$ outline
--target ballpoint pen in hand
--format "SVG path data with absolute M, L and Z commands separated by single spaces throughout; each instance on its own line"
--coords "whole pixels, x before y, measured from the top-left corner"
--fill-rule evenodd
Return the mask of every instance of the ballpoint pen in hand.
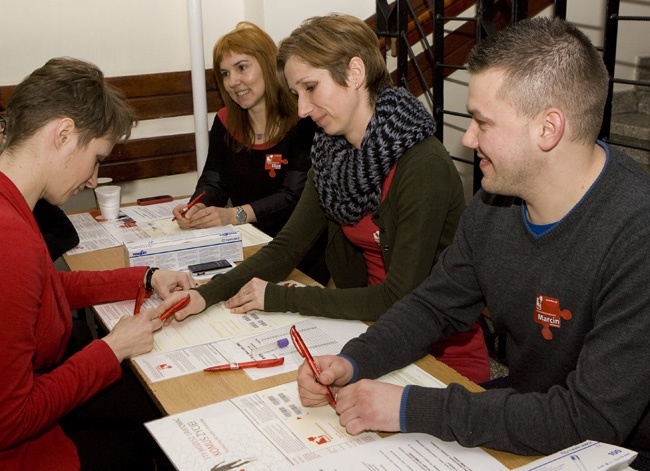
M 160 316 L 160 320 L 163 321 L 174 314 L 176 312 L 185 307 L 189 304 L 190 300 L 190 295 L 188 294 L 178 302 L 166 311 Z
M 203 369 L 207 372 L 226 371 L 247 368 L 266 368 L 270 367 L 279 366 L 284 363 L 284 356 L 279 358 L 274 358 L 270 359 L 260 360 L 245 362 L 224 364 L 210 367 Z
M 206 193 L 205 191 L 201 192 L 198 196 L 188 203 L 185 207 L 181 209 L 180 214 L 182 216 L 186 214 L 194 205 L 198 203 L 205 197 Z M 172 220 L 174 222 L 177 218 L 174 216 Z
M 312 356 L 302 338 L 294 325 L 290 329 L 290 335 L 296 349 L 305 360 L 314 374 L 315 381 L 319 382 L 320 372 Z M 332 406 L 336 407 L 336 401 L 334 396 L 330 387 L 326 386 L 327 390 L 326 390 L 328 398 Z
M 145 287 L 143 282 L 139 282 L 138 289 L 135 300 L 134 310 L 133 314 L 135 315 L 139 313 L 145 296 Z

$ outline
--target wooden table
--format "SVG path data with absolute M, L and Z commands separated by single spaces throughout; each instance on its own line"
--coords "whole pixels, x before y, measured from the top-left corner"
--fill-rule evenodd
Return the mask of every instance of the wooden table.
M 253 381 L 241 369 L 215 374 L 200 372 L 158 382 L 152 383 L 134 362 L 130 362 L 145 388 L 164 414 L 175 414 L 290 382 L 296 380 L 296 373 L 293 372 Z M 69 256 L 64 254 L 64 259 L 71 270 L 100 270 L 120 268 L 126 265 L 122 247 L 107 249 Z M 430 354 L 414 363 L 445 383 L 459 383 L 471 391 L 480 392 L 482 388 L 443 363 L 436 360 Z M 484 449 L 510 469 L 527 464 L 537 457 L 520 456 L 505 452 Z M 295 269 L 288 278 L 307 284 L 314 284 L 313 280 Z M 244 256 L 247 257 L 259 248 L 244 248 Z

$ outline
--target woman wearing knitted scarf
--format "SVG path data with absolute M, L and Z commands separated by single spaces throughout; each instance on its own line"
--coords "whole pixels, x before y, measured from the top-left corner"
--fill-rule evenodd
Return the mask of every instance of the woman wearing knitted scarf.
M 312 167 L 301 198 L 291 218 L 271 243 L 228 273 L 214 277 L 209 283 L 191 291 L 192 302 L 175 316 L 178 321 L 224 299 L 233 313 L 243 313 L 256 309 L 274 312 L 292 311 L 307 315 L 366 320 L 376 320 L 394 303 L 414 289 L 426 278 L 441 251 L 451 242 L 465 204 L 460 179 L 453 163 L 442 145 L 433 135 L 435 128 L 433 120 L 421 102 L 404 89 L 393 87 L 374 32 L 362 21 L 349 15 L 331 15 L 307 20 L 279 45 L 278 69 L 290 91 L 298 98 L 298 116 L 311 118 L 318 126 L 311 150 Z M 480 327 L 476 325 L 470 332 L 455 333 L 431 348 L 434 355 L 474 381 L 481 382 L 490 379 L 487 352 Z M 327 263 L 335 289 L 326 288 L 285 286 L 275 283 L 285 279 L 323 231 L 328 232 Z

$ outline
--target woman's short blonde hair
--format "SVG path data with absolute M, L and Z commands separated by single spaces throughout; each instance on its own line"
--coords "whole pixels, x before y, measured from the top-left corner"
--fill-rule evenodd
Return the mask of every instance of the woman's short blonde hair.
M 312 67 L 328 70 L 336 83 L 346 88 L 349 62 L 354 57 L 358 57 L 364 62 L 366 73 L 365 86 L 369 92 L 371 103 L 374 104 L 380 90 L 385 87 L 391 85 L 391 79 L 383 56 L 380 50 L 377 36 L 367 24 L 354 16 L 342 14 L 332 14 L 327 16 L 313 17 L 306 20 L 280 43 L 278 55 L 278 70 L 285 83 L 284 68 L 288 60 L 294 56 Z

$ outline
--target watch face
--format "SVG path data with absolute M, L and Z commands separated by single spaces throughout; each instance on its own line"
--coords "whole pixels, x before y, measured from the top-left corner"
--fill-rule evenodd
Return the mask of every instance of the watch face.
M 236 217 L 238 224 L 242 224 L 246 222 L 247 218 L 247 213 L 240 207 L 238 207 L 236 213 Z

